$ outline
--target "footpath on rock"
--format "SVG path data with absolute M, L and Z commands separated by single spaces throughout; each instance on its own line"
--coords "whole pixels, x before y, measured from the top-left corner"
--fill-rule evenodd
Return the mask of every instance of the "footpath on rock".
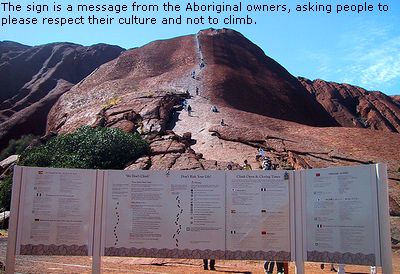
M 204 76 L 207 69 L 207 57 L 204 56 L 201 45 L 201 32 L 194 36 L 194 43 L 198 64 L 193 67 L 193 69 L 188 76 L 190 85 L 187 88 L 190 95 L 186 100 L 186 105 L 192 107 L 190 116 L 186 107 L 178 112 L 177 122 L 172 130 L 177 134 L 181 136 L 187 132 L 191 133 L 192 138 L 195 142 L 192 148 L 198 153 L 202 154 L 205 159 L 213 160 L 217 160 L 225 162 L 241 163 L 247 158 L 254 166 L 259 164 L 255 161 L 256 149 L 247 145 L 221 140 L 217 135 L 210 132 L 210 128 L 218 126 L 228 126 L 227 121 L 229 118 L 225 112 L 225 108 L 212 103 L 210 99 L 206 97 L 205 92 L 206 85 L 203 84 Z

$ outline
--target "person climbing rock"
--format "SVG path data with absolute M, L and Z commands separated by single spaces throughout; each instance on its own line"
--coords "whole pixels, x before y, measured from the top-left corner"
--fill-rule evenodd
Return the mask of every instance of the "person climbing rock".
M 264 158 L 265 154 L 265 153 L 264 149 L 260 147 L 258 150 L 258 153 L 261 158 Z
M 185 109 L 186 111 L 187 105 L 187 101 L 185 98 L 182 102 L 182 106 L 184 110 Z
M 244 160 L 244 165 L 242 166 L 242 170 L 252 170 L 252 168 L 250 164 L 249 165 L 247 160 Z
M 189 104 L 187 107 L 188 115 L 189 116 L 191 116 L 192 108 Z
M 211 107 L 211 111 L 215 113 L 219 112 L 218 111 L 217 107 L 214 105 Z
M 200 88 L 196 87 L 196 95 L 199 95 L 199 89 Z
M 260 147 L 257 151 L 257 153 L 256 157 L 255 157 L 258 162 L 260 159 L 263 160 L 265 155 L 265 153 L 264 149 Z
M 224 119 L 221 119 L 220 125 L 223 126 L 227 125 L 224 123 Z
M 263 160 L 262 165 L 262 169 L 265 170 L 272 170 L 273 168 L 272 162 L 269 157 L 264 157 Z

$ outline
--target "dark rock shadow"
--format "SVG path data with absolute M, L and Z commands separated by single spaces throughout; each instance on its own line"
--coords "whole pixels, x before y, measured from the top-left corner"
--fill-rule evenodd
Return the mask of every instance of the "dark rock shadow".
M 176 111 L 172 111 L 174 112 L 171 112 L 170 116 L 166 125 L 166 129 L 169 130 L 173 130 L 173 129 L 176 125 L 176 123 L 180 120 L 179 117 L 180 114 L 182 114 Z

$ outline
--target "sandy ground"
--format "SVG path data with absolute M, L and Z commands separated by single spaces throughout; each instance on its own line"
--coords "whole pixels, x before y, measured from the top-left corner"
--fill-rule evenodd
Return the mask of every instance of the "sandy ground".
M 187 274 L 191 273 L 195 274 L 206 273 L 234 273 L 263 274 L 263 262 L 259 261 L 238 261 L 216 260 L 216 271 L 206 271 L 202 269 L 202 260 L 170 259 L 135 258 L 115 257 L 102 257 L 102 273 L 131 273 L 154 274 L 164 274 L 168 273 L 175 274 Z M 17 256 L 16 263 L 16 273 L 33 273 L 37 274 L 52 273 L 91 273 L 91 257 L 32 256 Z M 312 263 L 305 264 L 305 271 L 307 274 L 326 273 L 332 273 L 328 264 L 323 271 L 320 268 L 320 264 Z M 359 266 L 346 266 L 346 273 L 369 273 L 369 267 Z M 7 238 L 0 238 L 0 261 L 5 263 Z M 393 273 L 400 273 L 400 253 L 393 253 Z M 289 273 L 294 273 L 294 263 L 289 263 Z M 382 273 L 380 268 L 377 273 Z

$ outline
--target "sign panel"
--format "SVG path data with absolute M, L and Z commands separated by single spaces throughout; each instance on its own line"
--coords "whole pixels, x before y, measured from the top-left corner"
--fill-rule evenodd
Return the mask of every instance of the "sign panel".
M 258 171 L 246 172 L 237 171 L 233 172 L 227 172 L 227 208 L 226 212 L 227 224 L 227 246 L 226 259 L 263 259 L 277 261 L 291 261 L 291 232 L 290 234 L 291 223 L 290 218 L 289 183 L 293 178 L 293 172 L 283 171 Z
M 379 253 L 379 234 L 377 204 L 376 179 L 374 166 L 359 166 L 355 167 L 344 167 L 324 169 L 305 170 L 305 200 L 306 210 L 305 214 L 306 222 L 306 261 L 327 262 L 334 262 L 346 264 L 375 265 L 380 261 L 374 255 Z
M 105 242 L 104 249 L 105 247 L 104 255 L 109 256 L 147 256 L 144 250 L 151 249 L 161 249 L 170 245 L 166 232 L 168 226 L 165 221 L 166 211 L 165 203 L 167 199 L 164 176 L 164 172 L 134 171 L 107 171 L 105 174 L 105 184 L 103 216 L 103 226 L 104 226 L 102 238 Z
M 223 257 L 224 251 L 225 222 L 224 218 L 225 210 L 225 194 L 224 173 L 219 172 L 195 171 L 153 172 L 155 171 L 110 171 L 106 173 L 104 210 L 105 214 L 103 234 L 104 244 L 103 249 L 106 256 L 133 256 L 183 258 Z
M 101 255 L 177 258 L 258 259 L 274 261 L 292 261 L 295 257 L 298 265 L 306 261 L 383 266 L 390 271 L 390 241 L 386 168 L 384 165 L 366 165 L 362 166 L 296 171 L 157 171 L 136 170 L 132 171 L 103 171 L 68 169 L 17 167 L 13 187 L 13 198 L 10 225 L 16 232 L 11 231 L 8 244 L 10 252 L 23 255 L 91 255 L 94 249 L 99 259 Z M 7 254 L 7 261 L 12 265 L 12 256 Z M 102 245 L 93 247 L 93 239 Z
M 187 258 L 224 258 L 225 244 L 225 173 L 218 171 L 171 171 L 166 180 L 168 191 L 170 197 L 167 205 L 169 219 L 173 229 L 170 234 L 178 253 L 178 257 Z
M 47 168 L 32 168 L 24 167 L 22 175 L 21 200 L 19 219 L 17 254 L 26 255 L 91 255 L 93 232 L 95 192 L 96 182 L 96 171 L 92 170 L 65 169 Z

